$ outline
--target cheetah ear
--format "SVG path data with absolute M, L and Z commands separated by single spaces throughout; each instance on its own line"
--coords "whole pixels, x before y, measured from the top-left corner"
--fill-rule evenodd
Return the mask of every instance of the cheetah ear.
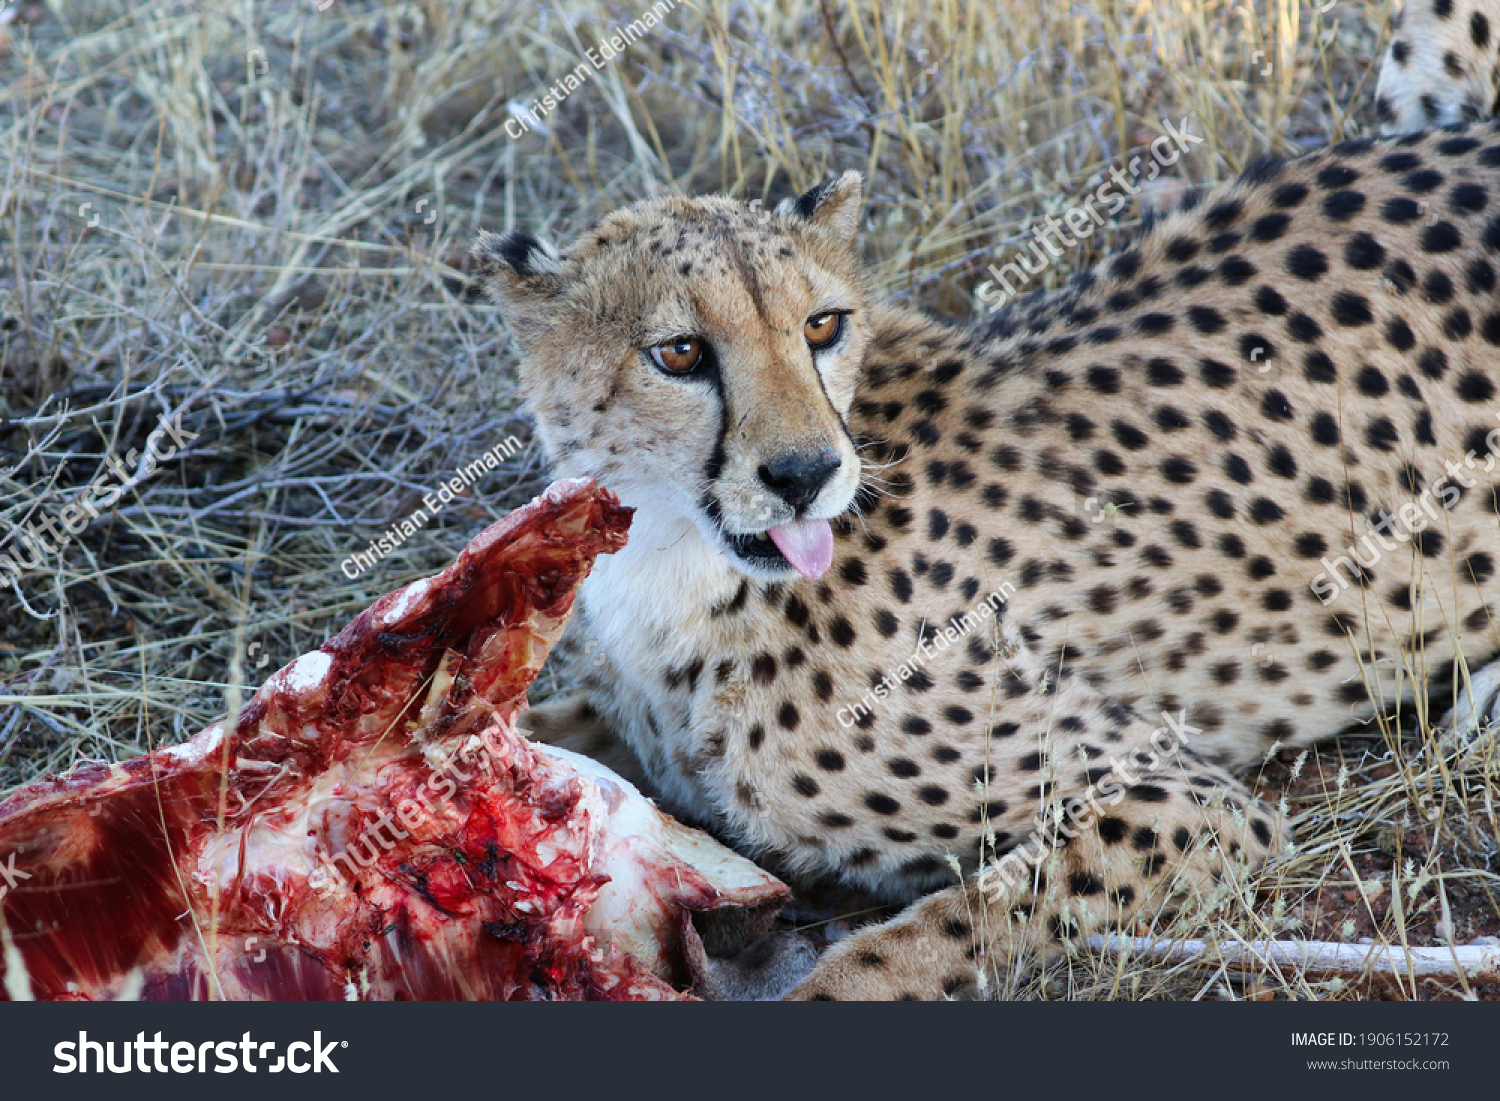
M 811 189 L 795 200 L 785 200 L 777 207 L 778 213 L 797 215 L 828 232 L 845 244 L 851 244 L 858 230 L 863 201 L 863 181 L 860 172 L 850 170 L 835 179 L 827 181 Z
M 505 234 L 481 232 L 470 251 L 486 289 L 523 341 L 537 324 L 544 324 L 548 306 L 562 291 L 566 283 L 567 261 L 550 245 L 525 232 L 513 231 Z

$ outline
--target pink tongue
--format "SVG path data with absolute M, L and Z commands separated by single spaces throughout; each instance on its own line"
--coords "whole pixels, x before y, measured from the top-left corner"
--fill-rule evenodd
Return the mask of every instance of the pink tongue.
M 791 564 L 799 573 L 810 579 L 819 579 L 830 567 L 833 554 L 833 543 L 830 523 L 826 520 L 808 520 L 790 523 L 769 529 L 768 534 Z

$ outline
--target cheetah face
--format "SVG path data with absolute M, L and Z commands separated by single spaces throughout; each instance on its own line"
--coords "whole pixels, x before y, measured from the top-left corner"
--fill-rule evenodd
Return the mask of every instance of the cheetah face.
M 832 560 L 831 520 L 850 508 L 860 481 L 860 460 L 845 424 L 867 342 L 869 300 L 862 269 L 851 249 L 861 202 L 861 178 L 851 172 L 769 212 L 725 198 L 651 200 L 611 213 L 561 253 L 527 234 L 481 235 L 474 250 L 487 283 L 522 346 L 521 391 L 557 474 L 594 477 L 644 513 L 656 530 L 676 523 L 745 575 L 769 579 L 821 576 Z

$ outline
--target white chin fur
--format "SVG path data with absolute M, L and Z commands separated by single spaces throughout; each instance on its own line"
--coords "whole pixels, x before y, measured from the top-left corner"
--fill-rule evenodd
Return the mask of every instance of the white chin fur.
M 699 511 L 695 518 L 695 526 L 707 553 L 715 554 L 728 567 L 753 579 L 776 581 L 789 580 L 798 576 L 797 572 L 787 563 L 778 566 L 750 561 L 741 557 L 730 548 L 712 524 Z
M 728 572 L 758 580 L 789 581 L 802 576 L 784 559 L 779 565 L 746 559 L 734 552 L 696 502 L 675 487 L 637 486 L 617 479 L 599 479 L 603 485 L 617 493 L 623 504 L 636 508 L 627 547 L 621 552 L 608 558 L 633 560 L 633 568 L 644 567 L 643 555 L 664 553 L 671 562 L 671 569 L 687 569 L 690 574 L 706 580 Z M 608 560 L 601 559 L 596 570 Z

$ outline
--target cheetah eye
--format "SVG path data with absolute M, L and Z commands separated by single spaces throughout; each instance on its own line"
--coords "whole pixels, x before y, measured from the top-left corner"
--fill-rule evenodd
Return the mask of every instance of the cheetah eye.
M 830 346 L 842 332 L 843 318 L 841 314 L 831 312 L 816 315 L 805 322 L 804 329 L 804 336 L 811 349 L 816 350 Z
M 702 363 L 704 352 L 704 342 L 697 337 L 683 337 L 647 349 L 648 354 L 654 364 L 669 373 L 682 374 L 692 371 Z

